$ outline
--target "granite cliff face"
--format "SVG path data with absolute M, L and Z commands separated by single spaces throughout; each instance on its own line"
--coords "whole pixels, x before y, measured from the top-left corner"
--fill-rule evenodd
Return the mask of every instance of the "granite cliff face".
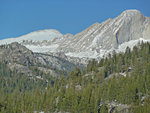
M 31 33 L 17 38 L 11 39 L 5 39 L 0 41 L 0 44 L 5 44 L 14 41 L 16 41 L 20 43 L 28 48 L 34 52 L 43 53 L 62 53 L 70 57 L 78 57 L 82 59 L 85 58 L 91 59 L 92 58 L 97 58 L 95 59 L 101 58 L 114 50 L 117 52 L 121 52 L 125 51 L 125 50 L 128 45 L 132 50 L 132 47 L 142 40 L 145 41 L 149 41 L 150 39 L 150 19 L 149 17 L 145 17 L 142 13 L 137 10 L 126 10 L 117 17 L 113 19 L 109 19 L 102 23 L 96 23 L 91 26 L 83 31 L 75 35 L 68 34 L 62 35 L 59 31 L 55 30 L 45 30 Z

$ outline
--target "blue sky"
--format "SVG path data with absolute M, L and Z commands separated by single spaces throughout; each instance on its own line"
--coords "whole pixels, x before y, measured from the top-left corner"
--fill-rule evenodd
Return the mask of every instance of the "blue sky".
M 117 16 L 123 11 L 127 9 L 136 9 L 140 11 L 146 16 L 150 17 L 150 0 L 0 0 L 0 39 L 2 39 L 12 37 L 18 37 L 18 36 L 26 34 L 33 31 L 45 29 L 55 29 L 59 30 L 62 34 L 69 33 L 74 34 L 80 32 L 89 26 L 97 22 L 101 23 L 102 22 L 109 18 L 113 18 Z

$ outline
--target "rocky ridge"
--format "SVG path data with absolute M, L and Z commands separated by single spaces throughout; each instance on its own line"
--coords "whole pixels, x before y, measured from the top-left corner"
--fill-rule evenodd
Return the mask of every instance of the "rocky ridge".
M 51 73 L 49 74 L 56 76 L 54 75 L 59 75 L 59 71 L 69 72 L 73 70 L 77 67 L 83 68 L 83 64 L 79 62 L 81 61 L 79 60 L 75 62 L 74 61 L 74 60 L 70 58 L 70 60 L 65 55 L 62 57 L 61 58 L 59 54 L 55 55 L 51 54 L 38 53 L 34 53 L 30 50 L 28 49 L 24 46 L 16 42 L 6 45 L 1 45 L 0 48 L 0 61 L 2 62 L 6 62 L 10 68 L 11 70 L 15 70 L 18 72 L 30 75 L 32 75 L 32 71 L 30 69 L 31 67 L 35 67 L 35 66 L 40 70 L 46 73 Z

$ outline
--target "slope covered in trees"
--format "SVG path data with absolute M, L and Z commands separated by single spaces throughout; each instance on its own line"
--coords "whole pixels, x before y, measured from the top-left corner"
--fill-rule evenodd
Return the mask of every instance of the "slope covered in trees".
M 82 72 L 77 68 L 71 72 L 69 77 L 63 76 L 59 79 L 55 78 L 48 78 L 48 75 L 43 75 L 45 74 L 39 72 L 41 76 L 46 78 L 49 82 L 48 83 L 43 80 L 32 79 L 26 76 L 12 72 L 7 68 L 7 64 L 4 62 L 0 64 L 0 112 L 5 113 L 18 113 L 23 112 L 30 113 L 34 111 L 40 112 L 41 111 L 53 113 L 58 111 L 75 113 L 106 113 L 111 110 L 114 113 L 120 113 L 126 110 L 126 112 L 141 113 L 149 113 L 150 109 L 150 47 L 150 43 L 142 43 L 137 47 L 135 46 L 132 51 L 128 47 L 125 53 L 116 54 L 115 52 L 111 55 L 106 58 L 102 59 L 99 62 L 95 60 L 90 61 L 86 68 Z M 123 105 L 127 107 L 121 110 L 117 105 Z M 34 69 L 36 74 L 39 70 Z M 110 104 L 115 106 L 111 107 L 109 106 Z

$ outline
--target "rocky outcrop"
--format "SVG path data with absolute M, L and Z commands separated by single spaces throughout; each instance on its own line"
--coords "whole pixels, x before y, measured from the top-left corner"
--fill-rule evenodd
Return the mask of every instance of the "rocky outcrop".
M 13 43 L 8 45 L 4 45 L 0 46 L 0 60 L 3 61 L 3 60 L 9 62 L 13 63 L 11 62 L 17 63 L 23 65 L 33 65 L 37 63 L 35 59 L 34 58 L 34 53 L 30 50 L 23 46 L 22 46 L 16 42 Z
M 115 112 L 120 113 L 129 113 L 133 110 L 131 110 L 131 105 L 123 104 L 119 103 L 115 100 L 111 102 L 109 101 L 101 102 L 98 107 L 98 111 L 100 111 L 100 108 L 101 109 L 103 105 L 107 105 L 106 106 L 108 109 L 108 113 L 117 113 Z M 100 113 L 101 113 L 102 112 L 100 112 Z
M 16 42 L 14 42 L 14 43 L 6 45 L 1 45 L 0 48 L 0 61 L 2 62 L 6 62 L 10 68 L 12 70 L 16 70 L 16 72 L 20 72 L 28 75 L 32 75 L 32 71 L 29 69 L 36 66 L 40 71 L 42 71 L 47 74 L 49 73 L 53 75 L 57 75 L 57 73 L 62 72 L 69 72 L 73 70 L 77 67 L 81 67 L 81 69 L 84 65 L 82 63 L 78 62 L 73 62 L 76 60 L 66 60 L 70 58 L 67 58 L 67 56 L 63 55 L 63 58 L 61 54 L 54 55 L 54 54 L 33 53 L 32 51 L 28 49 L 24 46 Z

